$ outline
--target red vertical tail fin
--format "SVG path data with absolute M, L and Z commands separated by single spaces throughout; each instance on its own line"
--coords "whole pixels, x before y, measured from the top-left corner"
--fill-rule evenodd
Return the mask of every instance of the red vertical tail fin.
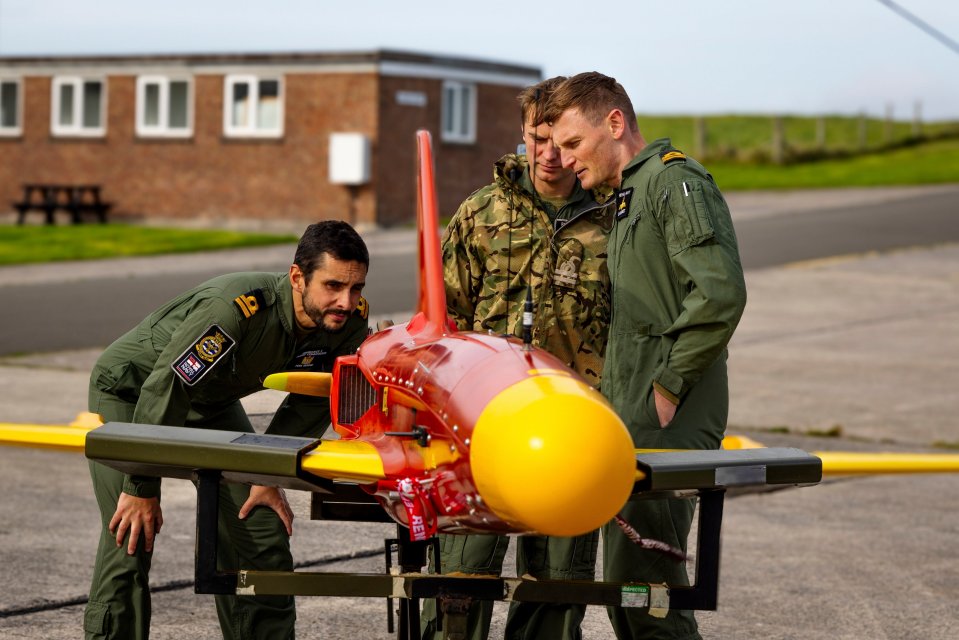
M 439 220 L 430 132 L 420 129 L 416 134 L 417 154 L 417 197 L 419 252 L 419 300 L 416 314 L 409 324 L 410 333 L 426 338 L 438 337 L 450 329 L 446 311 L 446 298 L 442 270 L 442 263 L 439 232 Z

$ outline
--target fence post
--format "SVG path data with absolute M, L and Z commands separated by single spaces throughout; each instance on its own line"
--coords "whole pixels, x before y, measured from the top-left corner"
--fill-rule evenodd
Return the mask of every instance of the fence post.
M 697 158 L 705 159 L 707 154 L 707 129 L 705 119 L 702 115 L 694 117 L 693 121 L 694 129 L 694 153 Z
M 778 115 L 773 117 L 773 133 L 772 156 L 773 163 L 779 165 L 784 164 L 785 154 L 785 139 L 783 123 L 783 117 Z
M 891 144 L 893 137 L 893 103 L 887 103 L 886 105 L 884 125 L 884 132 L 883 136 L 885 145 Z
M 867 144 L 867 122 L 865 112 L 860 112 L 859 118 L 858 135 L 858 144 L 860 152 L 865 151 Z

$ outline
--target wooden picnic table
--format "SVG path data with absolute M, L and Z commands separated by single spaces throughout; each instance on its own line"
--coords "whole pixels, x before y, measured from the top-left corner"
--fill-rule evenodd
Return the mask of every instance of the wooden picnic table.
M 28 213 L 32 211 L 44 213 L 48 225 L 55 224 L 54 214 L 58 210 L 63 210 L 69 213 L 73 224 L 81 224 L 85 215 L 94 215 L 100 223 L 105 223 L 112 204 L 101 199 L 101 186 L 92 184 L 62 184 L 28 183 L 23 185 L 23 195 L 21 200 L 12 203 L 18 214 L 18 224 L 22 226 Z

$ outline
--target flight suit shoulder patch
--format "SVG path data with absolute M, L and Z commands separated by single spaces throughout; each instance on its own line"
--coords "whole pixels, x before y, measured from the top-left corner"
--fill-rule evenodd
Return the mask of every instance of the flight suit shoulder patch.
M 667 164 L 674 161 L 685 160 L 686 158 L 685 154 L 677 149 L 668 148 L 660 152 L 659 156 L 663 164 Z
M 249 319 L 259 311 L 259 309 L 265 305 L 265 297 L 262 289 L 255 289 L 236 297 L 233 301 L 237 306 L 245 318 Z
M 354 311 L 354 314 L 366 320 L 369 316 L 369 303 L 365 298 L 361 296 Z
M 171 368 L 182 381 L 189 386 L 193 386 L 201 379 L 235 346 L 236 342 L 232 337 L 217 324 L 213 324 L 207 329 L 171 364 Z

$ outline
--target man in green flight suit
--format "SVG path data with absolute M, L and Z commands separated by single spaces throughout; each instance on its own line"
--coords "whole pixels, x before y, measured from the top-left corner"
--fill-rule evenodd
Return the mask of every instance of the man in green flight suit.
M 727 345 L 743 313 L 747 296 L 730 210 L 710 174 L 697 162 L 671 146 L 667 138 L 647 144 L 639 130 L 629 96 L 614 79 L 592 71 L 572 77 L 554 91 L 545 118 L 552 123 L 553 142 L 560 148 L 563 166 L 574 171 L 586 189 L 604 184 L 617 189 L 615 223 L 609 238 L 608 261 L 612 286 L 612 317 L 601 389 L 629 428 L 637 448 L 688 449 L 717 449 L 724 434 L 728 410 Z M 688 585 L 685 565 L 632 544 L 615 524 L 603 527 L 605 580 Z M 641 534 L 685 550 L 694 508 L 693 500 L 642 500 L 628 503 L 622 514 Z M 691 611 L 671 610 L 664 619 L 654 618 L 641 609 L 607 608 L 617 638 L 700 638 L 695 619 Z
M 263 378 L 271 373 L 293 370 L 330 371 L 335 357 L 355 352 L 367 335 L 368 306 L 361 296 L 369 264 L 367 248 L 357 233 L 345 222 L 326 221 L 309 226 L 300 240 L 289 273 L 235 273 L 214 278 L 168 302 L 107 348 L 91 372 L 88 409 L 103 416 L 104 420 L 254 432 L 239 399 L 262 389 Z M 127 475 L 91 461 L 90 470 L 103 524 L 89 600 L 84 617 L 86 639 L 145 640 L 149 635 L 151 605 L 148 579 L 155 537 L 163 526 L 159 478 Z M 293 515 L 281 489 L 223 483 L 220 490 L 218 569 L 223 570 L 251 569 L 291 571 L 293 563 L 289 545 Z M 285 639 L 294 637 L 295 610 L 292 596 L 216 596 L 216 606 L 224 639 Z M 319 437 L 329 425 L 329 399 L 292 395 L 285 397 L 266 433 Z
M 526 155 L 507 154 L 494 165 L 494 182 L 473 193 L 459 208 L 448 226 L 443 241 L 444 271 L 448 310 L 459 329 L 520 336 L 526 291 L 530 287 L 535 310 L 531 343 L 556 355 L 594 386 L 599 384 L 610 307 L 605 253 L 613 212 L 604 203 L 611 192 L 591 193 L 584 190 L 571 172 L 561 167 L 558 154 L 550 140 L 550 128 L 540 117 L 551 90 L 565 78 L 552 78 L 524 90 L 519 96 Z M 599 532 L 572 538 L 526 536 L 518 538 L 517 572 L 543 579 L 593 579 Z M 580 625 L 585 613 L 585 606 L 512 602 L 506 624 L 507 639 L 575 640 L 582 637 Z M 440 569 L 445 573 L 500 575 L 509 538 L 493 535 L 441 535 Z M 472 640 L 487 638 L 492 614 L 491 601 L 475 602 L 468 613 L 468 637 Z M 434 601 L 424 603 L 423 638 L 439 638 Z

